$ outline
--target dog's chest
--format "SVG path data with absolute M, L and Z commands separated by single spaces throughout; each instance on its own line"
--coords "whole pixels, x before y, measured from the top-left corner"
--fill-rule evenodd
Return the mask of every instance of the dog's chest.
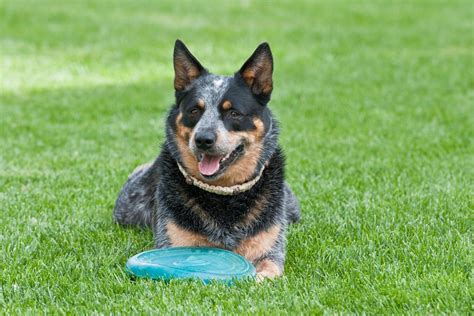
M 273 224 L 266 228 L 248 235 L 249 231 L 245 234 L 243 230 L 231 231 L 226 231 L 226 229 L 216 229 L 216 227 L 208 227 L 200 232 L 191 231 L 182 227 L 171 221 L 166 224 L 169 245 L 176 247 L 188 246 L 193 247 L 215 247 L 222 248 L 233 251 L 240 254 L 252 262 L 261 257 L 270 251 L 277 241 L 284 228 L 281 224 Z
M 250 232 L 250 230 L 259 219 L 256 213 L 262 214 L 262 210 L 256 210 L 254 201 L 237 201 L 233 200 L 226 203 L 211 201 L 207 201 L 207 203 L 197 203 L 191 206 L 189 210 L 193 217 L 193 221 L 200 224 L 193 227 L 208 238 L 210 241 L 221 245 L 226 248 L 235 248 Z

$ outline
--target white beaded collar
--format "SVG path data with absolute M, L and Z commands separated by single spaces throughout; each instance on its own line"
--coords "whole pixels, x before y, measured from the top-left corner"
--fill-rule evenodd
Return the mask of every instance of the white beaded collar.
M 216 194 L 221 195 L 234 195 L 250 190 L 260 179 L 265 168 L 266 167 L 262 167 L 259 173 L 256 177 L 249 181 L 242 184 L 226 187 L 220 186 L 216 186 L 205 183 L 193 177 L 187 173 L 185 169 L 180 165 L 182 164 L 177 163 L 180 171 L 186 179 L 186 181 L 189 185 L 193 185 L 205 191 Z

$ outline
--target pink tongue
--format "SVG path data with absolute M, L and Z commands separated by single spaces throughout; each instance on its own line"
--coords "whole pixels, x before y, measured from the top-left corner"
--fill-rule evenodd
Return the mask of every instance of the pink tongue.
M 217 172 L 220 166 L 220 161 L 221 157 L 219 156 L 211 156 L 204 154 L 203 158 L 199 163 L 199 171 L 204 175 L 208 175 L 206 176 L 212 175 Z

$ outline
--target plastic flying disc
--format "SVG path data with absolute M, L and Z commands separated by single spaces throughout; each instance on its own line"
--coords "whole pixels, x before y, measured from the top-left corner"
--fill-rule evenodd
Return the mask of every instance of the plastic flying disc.
M 255 277 L 256 273 L 254 266 L 243 257 L 233 252 L 216 248 L 177 247 L 173 248 L 157 249 L 140 253 L 132 257 L 127 261 L 126 266 L 127 272 L 137 277 L 142 277 L 154 279 L 162 279 L 167 280 L 179 278 L 196 278 L 202 280 L 205 284 L 213 280 L 231 282 L 235 280 L 244 278 Z

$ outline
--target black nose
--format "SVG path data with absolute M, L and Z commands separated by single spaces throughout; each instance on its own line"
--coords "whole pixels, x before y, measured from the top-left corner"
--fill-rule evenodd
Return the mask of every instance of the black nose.
M 195 137 L 196 146 L 200 149 L 204 150 L 209 149 L 213 146 L 216 140 L 216 134 L 211 131 L 203 131 L 198 133 L 197 133 Z

